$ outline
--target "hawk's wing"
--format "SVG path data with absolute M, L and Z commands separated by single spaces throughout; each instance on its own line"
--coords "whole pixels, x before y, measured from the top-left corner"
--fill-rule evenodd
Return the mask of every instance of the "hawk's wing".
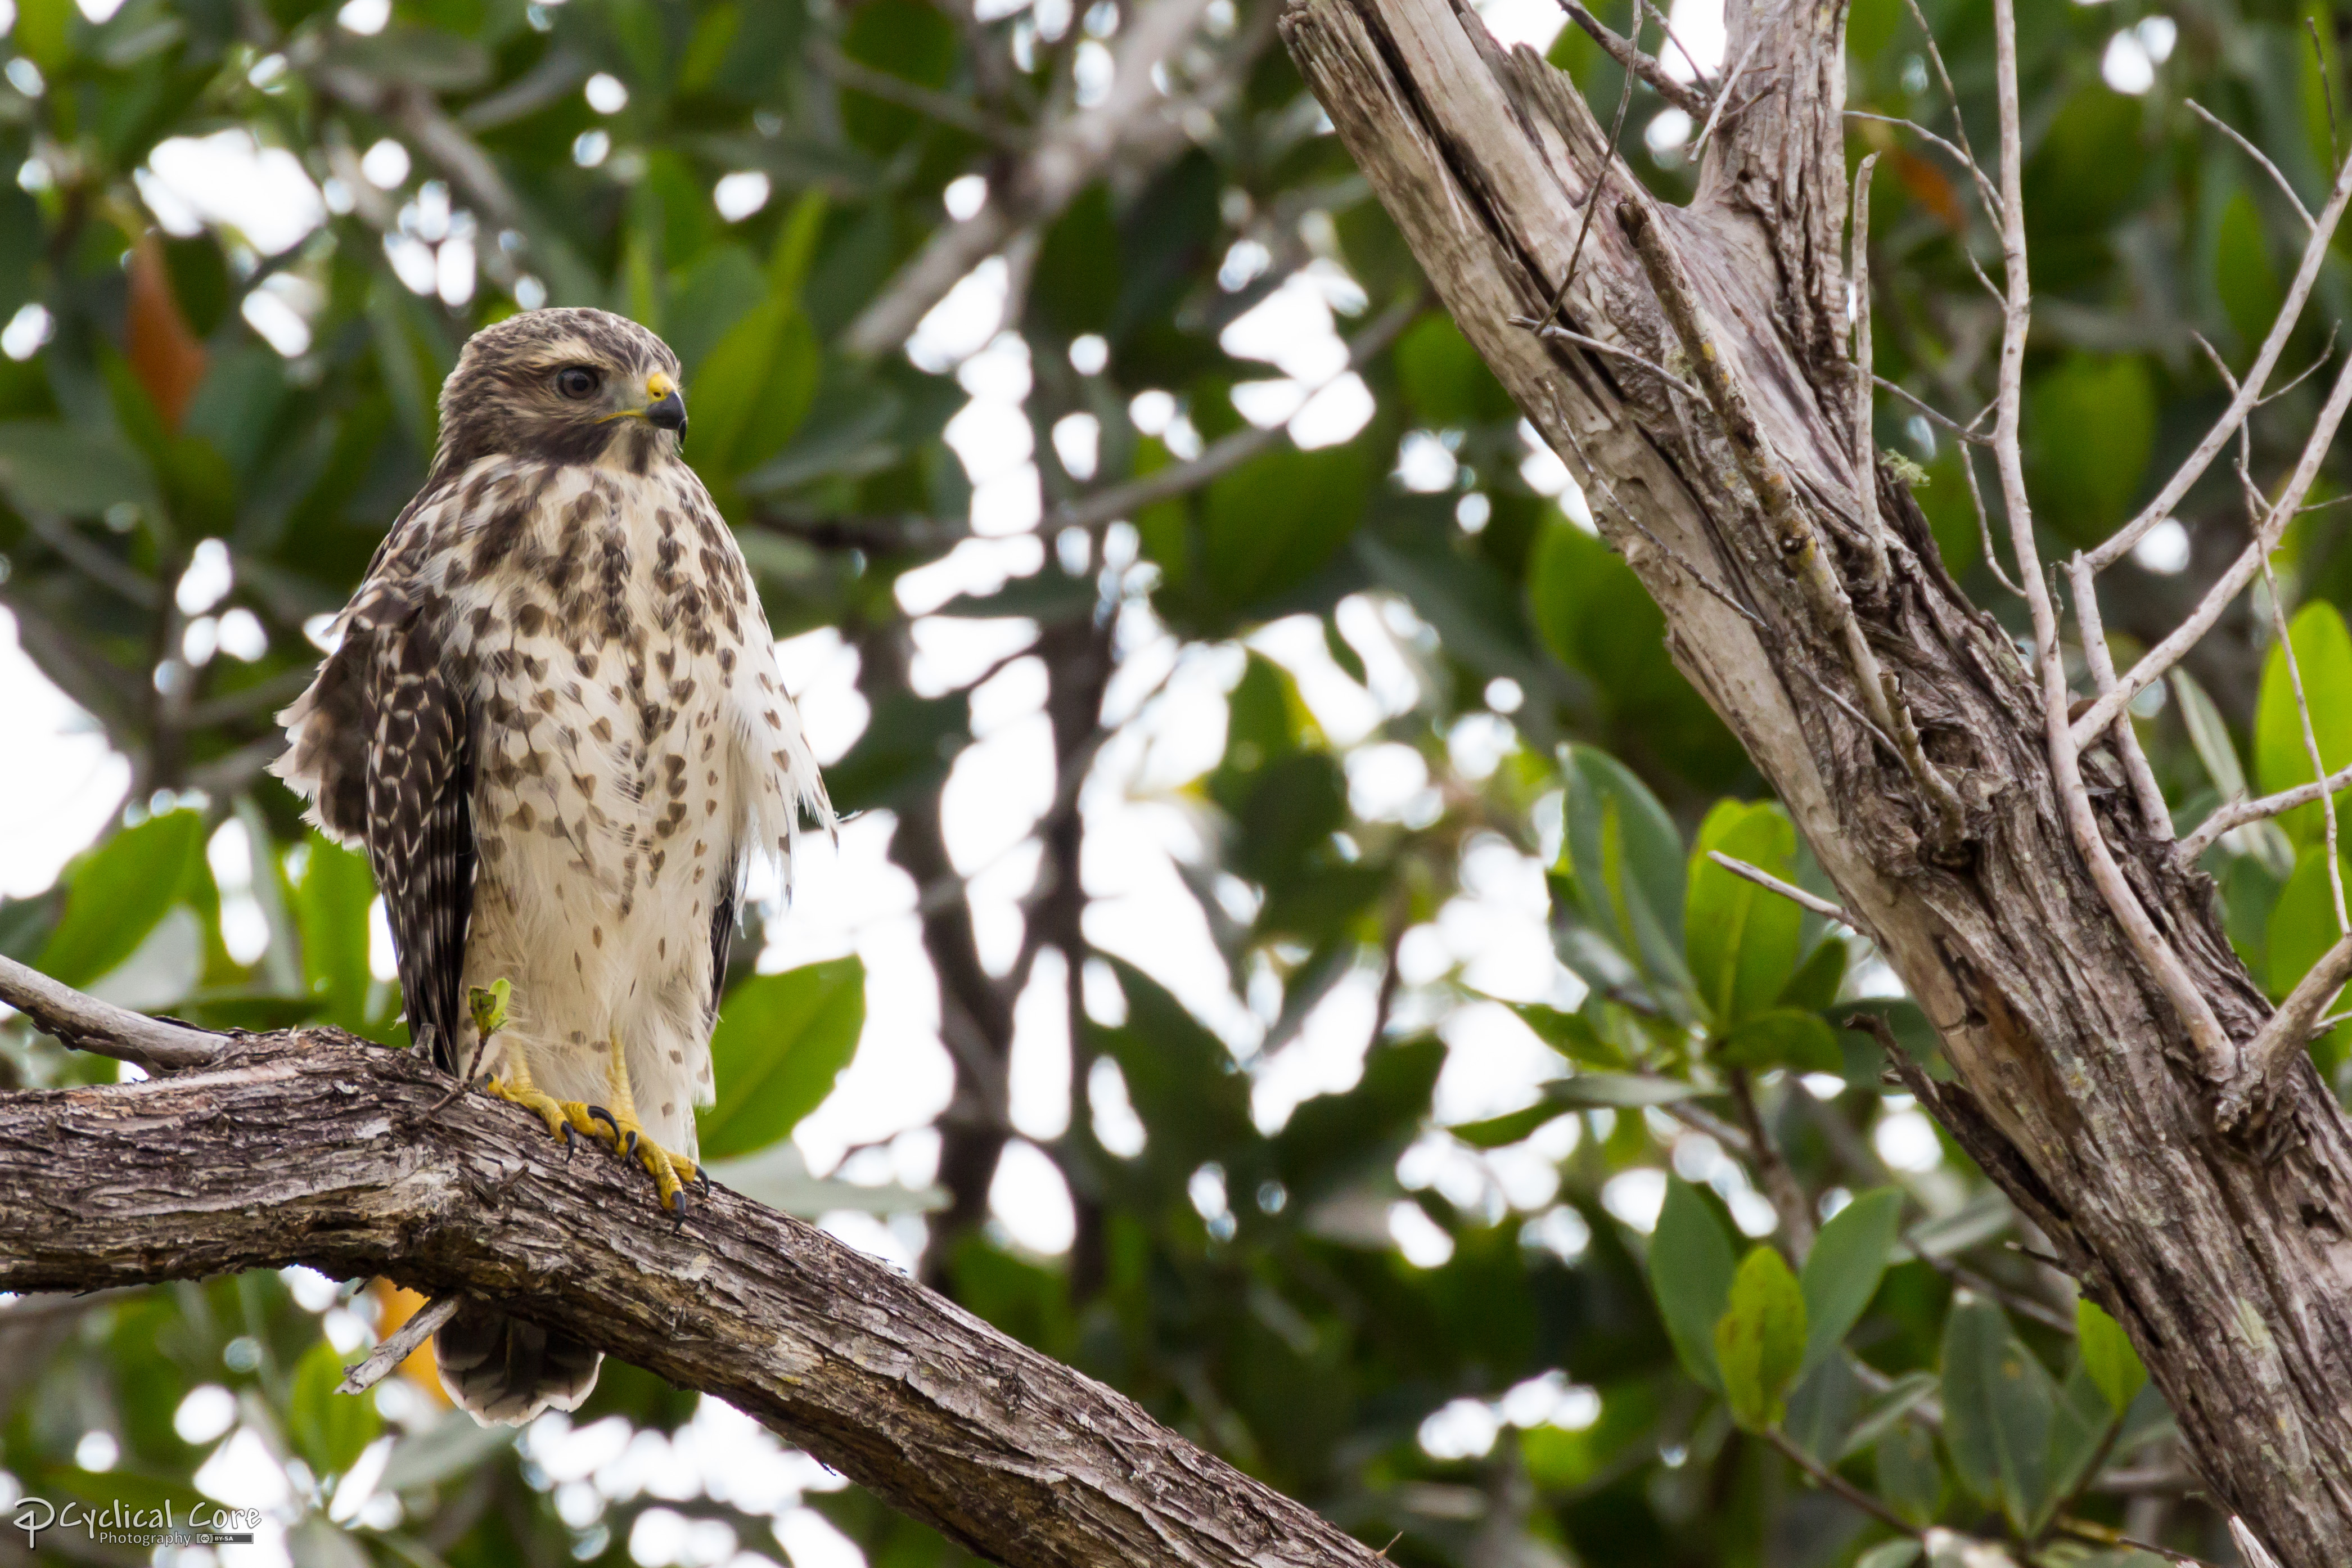
M 464 1071 L 457 1054 L 466 1018 L 461 977 L 477 870 L 473 801 L 476 778 L 473 715 L 435 628 L 415 616 L 404 626 L 371 637 L 376 719 L 366 758 L 369 858 L 385 903 L 412 1037 L 429 1042 L 435 1058 L 446 1071 Z
M 473 900 L 476 847 L 472 811 L 477 719 L 462 669 L 443 636 L 446 600 L 427 581 L 426 547 L 449 495 L 428 493 L 412 503 L 381 547 L 367 580 L 343 616 L 343 638 L 302 697 L 279 718 L 289 731 L 289 751 L 273 766 L 293 789 L 312 798 L 311 818 L 332 838 L 364 847 L 385 904 L 411 1034 L 446 1070 L 462 1070 L 456 1047 L 464 1036 L 463 960 Z

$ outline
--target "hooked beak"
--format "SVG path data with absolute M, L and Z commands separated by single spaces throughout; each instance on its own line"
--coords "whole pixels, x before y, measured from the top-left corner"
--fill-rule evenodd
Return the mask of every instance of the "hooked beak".
M 666 373 L 656 372 L 647 380 L 646 387 L 649 402 L 642 416 L 656 427 L 676 432 L 683 444 L 688 426 L 688 415 L 680 390 Z

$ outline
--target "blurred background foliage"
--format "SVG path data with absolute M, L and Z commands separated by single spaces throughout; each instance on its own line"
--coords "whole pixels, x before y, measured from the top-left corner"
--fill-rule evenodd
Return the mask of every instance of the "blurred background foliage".
M 736 528 L 824 747 L 859 879 L 803 866 L 800 907 L 739 942 L 704 1142 L 720 1178 L 894 1257 L 998 1325 L 1128 1392 L 1176 1427 L 1412 1564 L 1904 1564 L 1936 1521 L 2039 1563 L 2154 1563 L 2116 1534 L 2234 1560 L 2127 1343 L 2035 1258 L 2035 1238 L 1912 1102 L 1852 1013 L 1878 1013 L 1916 1071 L 1940 1072 L 1934 1037 L 1863 940 L 1720 868 L 1712 849 L 1828 891 L 1732 739 L 1672 667 L 1658 615 L 1430 293 L 1276 44 L 1274 0 L 0 0 L 0 533 L 16 692 L 62 691 L 120 755 L 94 847 L 18 842 L 63 874 L 0 906 L 0 950 L 116 1000 L 225 1027 L 324 1023 L 404 1042 L 365 862 L 310 835 L 266 767 L 324 626 L 426 467 L 438 384 L 469 331 L 541 303 L 604 305 L 662 331 L 685 363 L 696 464 Z M 590 1405 L 513 1436 L 453 1419 L 425 1373 L 353 1402 L 329 1390 L 403 1300 L 296 1271 L 0 1309 L 0 1498 L 222 1499 L 270 1510 L 262 1545 L 223 1563 L 949 1564 L 959 1554 L 731 1413 L 610 1363 Z M 2029 359 L 2032 477 L 2048 549 L 2094 540 L 2138 502 L 2210 418 L 2266 325 L 2337 155 L 2340 20 L 2269 0 L 2029 5 L 2021 17 L 2038 314 Z M 1989 397 L 1999 312 L 1969 268 L 1997 248 L 1958 165 L 1895 125 L 1857 120 L 1853 142 L 1888 155 L 1873 199 L 1879 372 L 1964 420 Z M 2261 592 L 2137 716 L 2184 827 L 2227 797 L 2312 776 Z M 2284 994 L 2335 932 L 2317 810 L 2226 836 L 2210 853 L 2232 937 L 2264 985 Z M 2352 763 L 2351 513 L 2321 509 L 2291 530 L 2279 581 L 2327 768 Z M 2243 498 L 2219 471 L 2107 581 L 2116 657 L 2162 632 L 2242 542 Z M 1885 397 L 1879 441 L 1915 465 L 1948 564 L 2014 630 L 2023 616 L 1986 561 L 1961 447 Z M 1917 27 L 1901 0 L 1856 0 L 1849 29 L 1853 106 L 1952 129 Z M 814 1136 L 866 1062 L 903 1061 L 913 1029 L 940 1091 L 878 1132 Z M 1618 68 L 1541 0 L 1496 0 L 1486 15 L 1612 104 Z M 1924 0 L 1970 126 L 1993 123 L 1989 13 Z M 1625 151 L 1662 194 L 1687 195 L 1689 119 L 1638 89 Z M 834 910 L 860 884 L 903 887 L 904 959 L 889 973 Z M 0 1088 L 112 1079 L 19 1026 L 0 1043 Z M 2251 475 L 2273 483 L 2318 396 L 2305 381 L 2255 417 Z M 2191 97 L 2262 143 L 2287 190 L 2184 107 Z M 1675 28 L 1713 66 L 1720 22 L 1683 0 Z M 2321 275 L 2318 321 L 2352 306 L 2342 255 Z M 1139 858 L 1169 872 L 1144 900 L 1121 880 Z M 130 1560 L 58 1532 L 57 1561 Z M 1065 1109 L 1021 1102 L 1041 1071 Z M 2330 352 L 2306 324 L 2289 366 Z

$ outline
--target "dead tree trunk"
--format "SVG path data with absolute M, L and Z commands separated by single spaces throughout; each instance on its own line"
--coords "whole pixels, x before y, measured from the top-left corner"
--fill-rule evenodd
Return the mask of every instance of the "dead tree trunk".
M 2215 1111 L 2271 1011 L 2214 923 L 2211 888 L 2135 799 L 2129 752 L 2105 734 L 2053 763 L 2066 713 L 1999 626 L 1961 595 L 1905 486 L 1881 468 L 1863 489 L 1841 249 L 1846 196 L 1842 0 L 1727 5 L 1732 81 L 1688 209 L 1657 204 L 1608 153 L 1608 135 L 1568 79 L 1524 48 L 1505 55 L 1466 7 L 1442 0 L 1297 0 L 1282 22 L 1289 50 L 1461 328 L 1584 488 L 1599 525 L 1664 607 L 1677 663 L 1743 741 L 1843 895 L 1940 1031 L 1958 1079 L 1928 1105 L 2052 1241 L 2085 1291 L 2129 1328 L 2213 1492 L 2294 1568 L 2338 1568 L 2352 1544 L 2352 1131 L 2299 1051 L 2244 1135 L 2224 1135 Z M 2013 323 L 2024 311 L 2022 241 L 2011 257 Z

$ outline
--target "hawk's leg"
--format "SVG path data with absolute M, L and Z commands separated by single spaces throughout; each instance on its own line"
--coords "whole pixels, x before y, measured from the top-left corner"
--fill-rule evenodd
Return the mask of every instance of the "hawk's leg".
M 635 1159 L 654 1178 L 662 1208 L 683 1215 L 685 1207 L 683 1186 L 691 1183 L 709 1192 L 708 1177 L 693 1160 L 667 1149 L 652 1140 L 637 1116 L 620 1037 L 615 1034 L 610 1042 L 606 1073 L 610 1102 L 621 1137 L 619 1153 Z
M 519 1051 L 511 1056 L 512 1083 L 493 1076 L 483 1084 L 487 1094 L 521 1106 L 541 1117 L 552 1138 L 570 1148 L 574 1130 L 620 1151 L 623 1138 L 620 1124 L 603 1107 L 591 1107 L 583 1102 L 558 1100 L 537 1089 Z

